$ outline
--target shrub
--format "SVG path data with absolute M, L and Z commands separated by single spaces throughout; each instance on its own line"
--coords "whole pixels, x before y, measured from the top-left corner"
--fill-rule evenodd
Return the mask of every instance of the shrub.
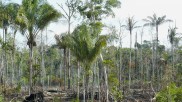
M 182 87 L 176 87 L 176 85 L 174 84 L 170 84 L 170 85 L 164 88 L 164 89 L 157 93 L 156 97 L 156 101 L 159 102 L 181 102 L 182 98 Z

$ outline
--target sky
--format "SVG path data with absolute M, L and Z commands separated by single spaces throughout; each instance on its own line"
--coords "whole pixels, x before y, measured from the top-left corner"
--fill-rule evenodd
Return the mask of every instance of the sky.
M 182 5 L 181 7 L 182 1 L 180 0 L 121 0 L 121 8 L 113 9 L 115 13 L 115 18 L 109 17 L 106 19 L 104 21 L 105 24 L 116 26 L 116 27 L 119 31 L 119 21 L 123 23 L 121 24 L 125 24 L 125 21 L 127 17 L 134 16 L 135 20 L 139 23 L 137 23 L 138 26 L 142 26 L 143 22 L 142 19 L 146 18 L 148 16 L 152 16 L 155 12 L 157 16 L 161 16 L 166 15 L 166 18 L 176 21 L 176 25 L 178 28 L 177 32 L 182 32 L 182 15 L 180 12 L 181 9 L 182 11 Z M 59 21 L 60 22 L 50 24 L 47 29 L 48 29 L 48 35 L 48 39 L 47 43 L 51 44 L 56 42 L 54 40 L 54 35 L 56 34 L 60 34 L 67 31 L 67 25 L 65 22 Z M 167 33 L 169 25 L 174 27 L 175 23 L 174 22 L 172 23 L 168 23 L 164 24 L 159 27 L 159 36 L 160 44 L 164 44 L 168 47 L 170 47 L 170 43 L 168 41 L 167 37 L 168 31 Z M 122 43 L 123 41 L 123 47 L 129 47 L 129 35 L 127 31 L 123 29 L 124 37 Z M 143 34 L 143 40 L 151 40 L 151 32 L 147 32 L 151 29 L 149 27 L 144 29 L 146 33 Z M 57 5 L 57 3 L 61 4 L 64 0 L 48 0 L 48 2 L 60 11 L 60 9 Z M 138 35 L 138 39 L 137 37 L 138 42 L 142 42 L 140 40 L 140 30 L 134 30 L 133 32 L 132 39 L 133 44 L 135 40 L 135 36 L 136 32 Z M 25 39 L 25 37 L 23 37 L 19 34 L 17 38 L 19 38 L 19 41 L 17 42 L 22 43 Z M 21 0 L 10 0 L 12 1 L 19 2 L 20 4 Z M 77 25 L 75 25 L 73 24 L 72 29 Z M 153 35 L 155 32 L 155 30 L 153 30 Z M 54 32 L 50 32 L 49 30 L 51 30 Z

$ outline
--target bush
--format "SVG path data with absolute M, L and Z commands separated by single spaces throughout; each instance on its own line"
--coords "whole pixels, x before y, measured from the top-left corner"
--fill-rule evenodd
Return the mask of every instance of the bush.
M 0 102 L 3 102 L 4 100 L 3 96 L 1 94 L 0 96 Z
M 164 88 L 164 89 L 157 93 L 156 97 L 156 101 L 159 102 L 181 102 L 182 98 L 182 87 L 176 87 L 176 85 L 174 84 L 170 84 L 170 85 Z

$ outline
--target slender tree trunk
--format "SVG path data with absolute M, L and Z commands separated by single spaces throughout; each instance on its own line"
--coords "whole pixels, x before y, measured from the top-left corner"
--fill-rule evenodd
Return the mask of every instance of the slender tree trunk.
M 92 102 L 94 102 L 94 98 L 95 88 L 95 81 L 96 69 L 96 63 L 93 68 L 94 68 L 93 71 L 94 69 L 93 73 L 93 77 L 92 86 L 92 96 L 91 94 L 92 98 Z
M 21 52 L 20 58 L 21 58 L 18 65 L 18 80 L 22 79 L 21 78 L 21 71 L 22 61 L 22 57 L 23 57 Z
M 173 75 L 175 71 L 174 68 L 174 45 L 172 41 L 171 45 L 172 49 L 172 75 Z
M 153 38 L 153 34 L 152 37 L 152 81 L 155 82 L 154 78 L 155 80 L 155 49 L 154 46 L 155 48 L 155 43 Z
M 72 88 L 71 87 L 71 79 L 70 81 L 71 73 L 70 75 L 71 71 L 70 58 L 70 49 L 68 49 L 68 89 Z
M 11 57 L 11 70 L 12 68 L 11 77 L 11 84 L 13 84 L 14 78 L 14 64 L 13 60 L 14 62 L 13 57 L 13 52 L 12 50 Z
M 129 89 L 130 91 L 131 81 L 131 66 L 132 60 L 131 62 L 132 58 L 131 60 L 131 54 L 132 42 L 132 32 L 130 30 L 130 57 L 129 70 Z
M 98 74 L 97 72 L 98 76 L 98 98 L 99 102 L 100 102 L 100 98 L 101 94 L 100 96 L 101 91 L 100 86 L 101 86 L 100 81 L 101 77 L 100 79 L 100 70 L 98 66 L 98 61 L 96 62 L 97 64 L 96 64 L 98 68 Z
M 135 67 L 134 76 L 134 80 L 135 80 L 139 77 L 137 76 L 138 74 L 138 70 L 137 72 L 138 65 L 137 60 L 138 56 L 137 51 L 138 53 L 137 48 L 138 48 L 137 41 L 137 34 L 136 32 L 135 39 Z
M 30 58 L 30 62 L 28 63 L 30 63 L 30 67 L 29 72 L 30 72 L 29 81 L 29 96 L 33 91 L 33 86 L 32 81 L 33 67 L 33 44 L 30 44 L 29 53 Z
M 85 95 L 86 97 L 85 92 L 86 88 L 85 87 L 85 80 L 84 82 L 85 78 L 84 75 L 85 77 L 84 71 L 83 73 L 83 102 L 87 101 L 86 100 L 86 99 Z
M 107 70 L 105 66 L 104 67 L 104 72 L 105 84 L 106 97 L 106 102 L 109 102 L 109 97 L 108 99 L 109 94 L 108 83 Z M 103 60 L 103 58 L 101 53 L 100 55 L 102 62 Z
M 9 78 L 8 77 L 8 73 L 7 60 L 7 49 L 6 51 L 7 44 L 7 40 L 6 42 L 7 36 L 7 28 L 5 27 L 4 31 L 5 29 L 5 33 L 4 37 L 5 35 L 4 42 L 4 48 L 5 46 L 4 51 L 5 52 L 4 55 L 5 55 L 4 58 L 5 62 L 4 60 L 5 72 L 5 78 Z M 5 79 L 5 80 L 6 80 L 7 79 Z
M 54 58 L 50 57 L 51 64 L 51 68 L 50 66 L 51 70 L 50 75 L 51 73 L 50 78 L 50 85 L 52 88 L 53 77 L 54 73 L 53 68 L 54 68 L 53 63 L 53 59 Z
M 122 64 L 123 66 L 122 62 L 123 64 L 122 59 L 122 52 L 121 51 L 122 47 L 120 47 L 119 50 L 119 88 L 121 91 L 122 84 L 121 86 L 122 82 Z M 121 46 L 122 46 L 122 45 L 121 44 Z
M 64 90 L 66 90 L 66 70 L 67 66 L 66 68 L 67 59 L 66 54 L 66 49 L 64 49 Z
M 45 85 L 44 79 L 46 76 L 45 66 L 44 61 L 44 52 L 43 47 L 44 49 L 43 39 L 43 35 L 41 31 L 41 82 L 43 86 L 43 90 Z
M 158 36 L 158 26 L 156 24 L 156 35 L 157 39 L 155 40 L 157 40 L 156 47 L 156 51 L 155 55 L 156 53 L 155 58 L 155 63 L 156 67 L 155 67 L 157 75 L 156 73 L 156 75 L 157 79 L 156 77 L 157 81 L 157 90 L 159 90 L 160 82 L 159 81 L 160 75 L 159 77 L 159 72 L 158 59 L 158 54 L 159 56 L 158 49 L 158 41 L 159 43 Z
M 80 91 L 79 86 L 80 74 L 80 64 L 78 60 L 77 65 L 77 97 L 79 100 L 79 92 L 80 94 L 79 89 Z
M 71 79 L 70 81 L 71 73 L 70 75 L 71 69 L 71 62 L 70 64 L 71 60 L 70 62 L 71 58 L 71 52 L 69 48 L 68 49 L 68 89 L 70 89 L 71 83 Z M 68 23 L 68 33 L 70 36 L 70 32 L 71 22 L 70 10 L 69 10 Z
M 15 45 L 15 39 L 17 30 L 15 30 L 13 36 L 13 44 L 12 57 L 12 81 L 13 83 L 15 69 L 15 51 L 16 53 L 15 48 L 16 50 Z
M 143 30 L 141 33 L 141 46 L 140 50 L 141 48 L 140 56 L 141 54 L 140 61 L 140 66 L 141 64 L 140 69 L 141 67 L 140 71 L 141 69 L 140 74 L 140 78 L 142 79 L 140 79 L 142 82 L 143 69 L 143 51 L 142 53 L 143 48 L 142 44 L 144 43 L 142 43 L 143 41 L 142 37 L 143 39 Z

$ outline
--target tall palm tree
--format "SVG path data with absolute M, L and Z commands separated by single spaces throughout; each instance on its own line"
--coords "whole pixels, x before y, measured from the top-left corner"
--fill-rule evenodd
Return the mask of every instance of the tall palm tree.
M 98 39 L 93 39 L 91 35 L 91 31 L 88 25 L 84 24 L 83 24 L 79 26 L 74 30 L 72 37 L 71 50 L 74 55 L 77 59 L 77 61 L 81 63 L 83 66 L 84 64 L 85 72 L 86 70 L 85 74 L 86 86 L 85 84 L 86 94 L 88 91 L 88 87 L 89 77 L 88 70 L 90 70 L 90 68 L 95 59 L 97 58 L 100 53 L 101 49 L 105 46 L 106 46 L 106 37 L 104 36 L 99 36 Z M 79 68 L 78 69 L 79 71 Z M 79 73 L 78 74 L 79 76 Z M 78 86 L 79 88 L 79 85 Z
M 172 69 L 174 72 L 174 42 L 176 37 L 175 37 L 177 34 L 176 30 L 177 28 L 176 27 L 172 28 L 174 27 L 169 27 L 168 31 L 168 35 L 169 41 L 171 44 L 172 60 Z
M 29 54 L 30 60 L 30 67 L 29 71 L 30 75 L 29 82 L 30 87 L 29 88 L 29 94 L 33 92 L 32 79 L 32 74 L 33 56 L 33 47 L 36 46 L 36 40 L 35 42 L 36 37 L 39 33 L 39 31 L 44 29 L 50 22 L 56 20 L 60 17 L 60 13 L 50 5 L 46 2 L 41 0 L 23 0 L 22 3 L 22 4 L 18 12 L 17 21 L 20 26 L 20 28 L 22 32 L 26 37 L 28 41 L 27 42 L 28 47 L 29 45 L 29 50 L 30 56 Z
M 154 53 L 155 53 L 155 58 L 153 66 L 153 72 L 154 70 L 154 69 L 158 69 L 157 66 L 158 68 L 157 62 L 158 48 L 158 41 L 159 43 L 158 36 L 159 26 L 167 22 L 172 22 L 172 20 L 168 19 L 166 19 L 166 15 L 159 17 L 154 13 L 153 16 L 149 16 L 145 19 L 142 20 L 146 22 L 144 25 L 145 26 L 155 27 L 156 33 L 156 41 L 155 46 L 156 44 L 155 49 L 156 49 Z M 153 73 L 153 77 L 154 79 L 154 75 Z
M 63 49 L 64 55 L 64 89 L 66 89 L 66 74 L 67 62 L 67 58 L 66 51 L 68 47 L 69 49 L 70 43 L 69 45 L 70 41 L 69 38 L 70 40 L 70 35 L 68 35 L 65 33 L 64 33 L 60 35 L 55 35 L 56 42 L 58 47 L 61 49 Z
M 72 34 L 71 33 L 71 25 L 73 22 L 73 18 L 76 18 L 77 11 L 77 7 L 80 5 L 81 1 L 79 0 L 66 0 L 65 4 L 66 8 L 63 7 L 63 5 L 59 5 L 59 3 L 58 6 L 60 6 L 61 10 L 63 11 L 62 16 L 63 14 L 63 18 L 65 18 L 67 23 L 68 23 L 68 35 Z M 71 71 L 71 64 L 70 66 L 71 62 L 70 63 L 71 59 L 71 55 L 70 50 L 69 48 L 67 52 L 68 54 L 67 58 L 68 57 L 67 61 L 68 59 L 68 67 L 67 65 L 68 69 L 68 89 L 72 88 L 71 87 L 71 82 L 70 77 L 71 79 L 71 73 L 70 75 Z
M 149 16 L 145 19 L 142 20 L 146 22 L 144 25 L 144 26 L 148 26 L 155 27 L 156 31 L 156 35 L 157 45 L 159 40 L 158 39 L 158 34 L 159 26 L 167 22 L 172 22 L 172 20 L 168 19 L 166 19 L 166 15 L 159 17 L 154 13 L 153 16 Z
M 12 76 L 11 74 L 12 80 L 11 79 L 12 83 L 14 78 L 15 65 L 15 61 L 14 63 L 15 59 L 15 39 L 18 28 L 18 26 L 16 22 L 17 13 L 19 9 L 20 5 L 16 3 L 9 3 L 7 6 L 7 10 L 6 11 L 8 14 L 9 19 L 8 20 L 10 28 L 11 27 L 13 31 L 13 43 L 12 58 L 12 69 L 13 67 L 12 72 Z
M 140 26 L 136 26 L 137 21 L 134 20 L 134 16 L 130 17 L 129 16 L 127 20 L 126 21 L 126 25 L 122 25 L 122 27 L 126 27 L 124 28 L 129 31 L 130 37 L 130 58 L 129 71 L 129 88 L 130 90 L 131 80 L 131 74 L 130 76 L 131 72 L 131 59 L 132 61 L 131 55 L 132 41 L 132 34 L 133 30 L 139 27 Z
M 8 72 L 7 65 L 8 64 L 7 61 L 7 55 L 6 57 L 7 53 L 6 54 L 7 47 L 10 45 L 7 42 L 7 38 L 8 28 L 11 27 L 11 28 L 13 27 L 15 28 L 15 19 L 17 14 L 18 8 L 19 10 L 19 5 L 15 3 L 13 3 L 3 4 L 1 1 L 0 4 L 0 17 L 1 15 L 0 22 L 0 27 L 4 28 L 3 29 L 3 52 L 2 56 L 3 54 L 4 66 L 5 70 L 4 71 Z M 12 52 L 11 57 L 15 56 L 14 55 L 14 42 L 13 44 L 13 49 L 11 50 Z M 12 68 L 14 68 L 14 57 L 12 60 Z M 14 75 L 13 73 L 15 72 L 12 72 L 12 75 L 11 76 L 13 80 Z M 17 30 L 15 30 L 14 33 L 15 34 L 16 34 Z M 8 73 L 4 73 L 5 76 Z M 12 25 L 14 26 L 9 26 Z M 15 37 L 15 35 L 13 36 Z M 13 71 L 15 70 L 11 70 Z

